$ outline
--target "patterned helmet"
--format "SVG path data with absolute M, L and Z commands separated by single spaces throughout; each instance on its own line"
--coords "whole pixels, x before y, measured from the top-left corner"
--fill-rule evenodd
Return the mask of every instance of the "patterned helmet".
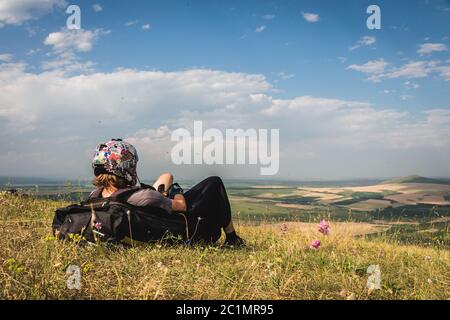
M 138 155 L 136 149 L 129 143 L 120 139 L 113 139 L 110 141 L 99 145 L 96 150 L 92 163 L 93 169 L 96 176 L 103 173 L 109 173 L 123 178 L 133 186 L 137 183 L 137 177 L 136 168 L 138 160 Z

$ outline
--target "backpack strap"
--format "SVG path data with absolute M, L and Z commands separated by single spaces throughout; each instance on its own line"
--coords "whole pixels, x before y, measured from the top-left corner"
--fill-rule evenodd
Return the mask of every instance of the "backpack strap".
M 128 199 L 135 193 L 139 191 L 144 190 L 144 188 L 136 187 L 132 187 L 134 188 L 130 188 L 119 190 L 113 193 L 108 199 L 111 201 L 123 203 L 127 203 Z
M 140 182 L 140 187 L 143 189 L 151 189 L 156 191 L 156 190 L 153 186 L 145 184 L 145 183 Z
M 123 203 L 127 203 L 128 199 L 135 193 L 146 189 L 156 190 L 155 188 L 149 185 L 143 184 L 142 183 L 140 187 L 132 187 L 118 190 L 115 192 L 109 197 L 110 201 L 114 201 Z
M 91 192 L 88 198 L 88 200 L 96 199 L 101 197 L 101 194 L 103 190 L 104 189 L 100 187 L 98 188 L 97 188 Z
M 101 195 L 104 188 L 100 187 L 91 192 L 87 200 L 82 202 L 82 204 L 86 204 L 102 202 L 108 202 L 112 201 L 121 203 L 126 204 L 129 198 L 136 192 L 146 189 L 156 190 L 154 187 L 141 182 L 140 187 L 131 187 L 123 189 L 118 190 L 111 195 L 110 197 L 106 198 L 102 198 Z

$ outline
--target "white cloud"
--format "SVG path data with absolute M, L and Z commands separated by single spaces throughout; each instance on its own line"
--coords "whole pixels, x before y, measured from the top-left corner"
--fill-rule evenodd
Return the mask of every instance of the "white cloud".
M 283 80 L 288 80 L 294 78 L 295 76 L 294 74 L 290 74 L 283 72 L 279 72 L 278 75 L 279 79 L 285 81 Z
M 359 44 L 366 45 L 366 46 L 371 45 L 375 43 L 376 43 L 376 38 L 372 36 L 365 36 L 361 38 L 358 42 Z
M 399 67 L 391 67 L 390 69 L 386 70 L 389 64 L 382 59 L 370 61 L 362 65 L 352 65 L 346 68 L 348 69 L 370 74 L 369 80 L 376 82 L 379 82 L 386 79 L 404 78 L 409 79 L 424 78 L 436 73 L 440 74 L 445 80 L 448 80 L 448 70 L 450 67 L 441 65 L 439 61 L 409 61 Z
M 11 54 L 6 53 L 4 54 L 0 54 L 0 62 L 11 62 L 14 58 L 15 57 Z
M 409 100 L 414 98 L 414 96 L 410 95 L 401 95 L 400 98 L 403 102 L 404 101 Z
M 128 21 L 128 22 L 124 24 L 124 26 L 129 27 L 138 23 L 138 21 L 136 20 L 132 20 L 134 21 Z
M 48 61 L 44 61 L 41 66 L 43 70 L 53 70 L 62 72 L 66 73 L 79 72 L 89 73 L 94 72 L 95 63 L 91 61 L 80 61 L 77 57 L 73 56 L 69 56 L 66 58 L 60 57 L 57 59 Z
M 405 88 L 410 89 L 416 89 L 420 88 L 420 85 L 416 83 L 414 83 L 410 81 L 408 81 L 404 82 L 404 84 Z
M 258 27 L 255 29 L 255 32 L 259 33 L 264 31 L 266 28 L 266 27 L 267 26 L 263 25 Z
M 34 171 L 44 175 L 77 175 L 88 176 L 90 172 L 89 160 L 92 150 L 98 142 L 114 137 L 127 137 L 137 145 L 142 162 L 139 171 L 142 178 L 149 178 L 164 170 L 172 170 L 186 177 L 196 172 L 203 176 L 207 173 L 222 173 L 226 176 L 251 172 L 248 168 L 191 168 L 172 168 L 168 154 L 173 143 L 169 139 L 169 132 L 178 127 L 190 128 L 193 120 L 204 120 L 205 127 L 226 128 L 281 128 L 281 175 L 292 178 L 304 176 L 336 177 L 336 172 L 352 175 L 386 175 L 382 163 L 384 158 L 389 164 L 388 168 L 405 170 L 405 159 L 418 170 L 429 167 L 434 158 L 442 161 L 442 165 L 431 165 L 432 170 L 448 173 L 448 166 L 443 163 L 450 155 L 450 110 L 434 109 L 421 114 L 413 114 L 373 105 L 367 102 L 302 95 L 291 99 L 276 99 L 269 94 L 273 88 L 263 75 L 196 69 L 173 72 L 150 71 L 123 69 L 110 72 L 97 72 L 73 76 L 56 71 L 30 73 L 24 63 L 0 64 L 0 133 L 3 139 L 0 174 L 30 174 Z M 422 167 L 416 154 L 434 154 L 433 159 L 427 158 Z M 33 164 L 31 168 L 16 165 L 22 158 Z M 77 150 L 69 155 L 53 150 L 73 150 L 75 145 Z M 58 137 L 73 137 L 64 140 Z
M 149 24 L 144 24 L 143 26 L 142 24 L 142 29 L 145 30 L 149 30 L 151 27 L 151 25 Z
M 133 139 L 139 140 L 145 142 L 150 142 L 156 140 L 164 139 L 170 137 L 171 133 L 171 131 L 167 125 L 163 125 L 156 129 L 141 129 L 134 133 L 132 138 L 128 138 L 127 140 L 131 142 L 131 139 L 135 138 Z
M 276 15 L 272 14 L 266 14 L 262 16 L 263 19 L 268 20 L 272 20 L 276 18 Z
M 25 29 L 27 32 L 29 37 L 33 37 L 38 33 L 39 27 L 34 27 L 26 26 Z
M 319 21 L 320 19 L 319 15 L 314 13 L 312 13 L 302 12 L 302 15 L 305 20 L 310 23 L 315 23 Z
M 94 45 L 101 36 L 109 34 L 110 31 L 106 31 L 102 29 L 90 30 L 86 30 L 82 29 L 78 30 L 74 30 L 62 29 L 61 31 L 50 33 L 44 41 L 44 44 L 52 47 L 52 51 L 55 59 L 43 62 L 42 66 L 44 70 L 56 69 L 68 72 L 89 72 L 93 71 L 94 63 L 89 61 L 85 62 L 80 61 L 78 54 L 91 51 Z
M 353 64 L 347 67 L 347 69 L 371 74 L 378 74 L 383 73 L 388 65 L 388 63 L 383 59 L 379 59 L 377 60 L 373 60 L 361 65 Z
M 421 45 L 417 52 L 422 56 L 432 54 L 430 53 L 439 52 L 448 51 L 448 47 L 444 44 L 440 43 L 426 43 Z
M 267 108 L 263 110 L 263 113 L 269 116 L 277 117 L 294 112 L 303 113 L 307 113 L 313 116 L 321 116 L 327 113 L 332 113 L 344 107 L 368 107 L 371 105 L 363 102 L 349 101 L 335 99 L 321 98 L 309 96 L 302 96 L 294 99 L 286 100 L 280 100 L 282 99 L 275 100 Z
M 39 17 L 44 14 L 51 12 L 54 8 L 63 8 L 68 4 L 63 0 L 2 0 L 0 3 L 0 24 L 20 25 L 24 22 L 31 19 L 35 19 Z
M 42 49 L 40 48 L 36 48 L 38 49 L 32 49 L 28 50 L 27 55 L 30 56 L 38 53 L 42 51 Z
M 443 80 L 450 81 L 450 66 L 439 66 L 441 67 L 436 67 L 435 69 L 440 75 L 440 76 L 445 79 Z
M 411 79 L 414 78 L 420 78 L 427 77 L 433 70 L 436 65 L 436 62 L 422 61 L 412 61 L 407 63 L 399 68 L 392 70 L 384 75 L 382 77 L 389 78 L 398 78 L 403 77 Z
M 159 109 L 162 114 L 172 114 L 181 112 L 187 109 L 193 111 L 208 111 L 224 107 L 237 111 L 251 102 L 251 93 L 268 90 L 270 86 L 262 76 L 207 70 L 190 70 L 183 72 L 166 73 L 162 72 L 130 70 L 126 69 L 107 73 L 94 73 L 89 75 L 67 76 L 57 72 L 45 72 L 38 74 L 27 73 L 23 64 L 0 65 L 1 106 L 3 114 L 13 115 L 11 124 L 35 125 L 46 119 L 39 116 L 43 114 L 53 113 L 52 117 L 63 121 L 68 114 L 77 114 L 77 120 L 85 117 L 100 119 L 108 118 L 112 121 L 119 122 L 132 118 L 136 120 L 142 116 L 146 119 L 152 118 L 152 114 Z M 41 96 L 40 101 L 33 101 L 37 95 Z M 14 97 L 22 97 L 14 102 Z M 8 81 L 15 85 L 7 86 Z
M 372 36 L 364 36 L 358 40 L 356 44 L 349 48 L 350 51 L 352 51 L 361 47 L 362 46 L 370 46 L 376 43 L 376 37 Z
M 92 50 L 93 45 L 98 39 L 102 35 L 110 33 L 101 29 L 92 30 L 73 30 L 63 29 L 62 31 L 50 33 L 45 39 L 44 44 L 52 46 L 53 50 L 58 53 L 63 52 L 68 50 L 72 50 L 78 52 L 87 52 Z
M 99 12 L 103 10 L 103 9 L 102 5 L 97 3 L 98 4 L 94 4 L 92 7 L 95 12 Z

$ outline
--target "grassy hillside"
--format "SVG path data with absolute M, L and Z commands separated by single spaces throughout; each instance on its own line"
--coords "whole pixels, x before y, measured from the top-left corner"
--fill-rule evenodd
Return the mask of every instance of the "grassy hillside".
M 448 273 L 450 262 L 449 251 L 438 247 L 423 248 L 411 245 L 397 245 L 395 237 L 380 237 L 369 241 L 367 234 L 378 231 L 373 225 L 358 223 L 331 223 L 332 235 L 324 236 L 317 232 L 315 224 L 293 223 L 256 226 L 240 225 L 238 229 L 249 245 L 246 249 L 233 250 L 215 246 L 189 248 L 181 246 L 167 247 L 163 244 L 145 245 L 132 248 L 97 246 L 79 246 L 73 243 L 65 243 L 54 240 L 50 235 L 50 226 L 55 208 L 67 205 L 62 201 L 50 201 L 4 195 L 0 196 L 0 224 L 2 236 L 0 240 L 0 299 L 7 299 L 253 299 L 450 299 Z M 82 286 L 80 290 L 69 290 L 66 286 L 67 276 L 66 271 L 69 265 L 78 265 L 82 272 Z M 368 266 L 378 264 L 381 270 L 381 290 L 369 291 L 366 287 Z M 321 239 L 322 245 L 317 251 L 308 246 L 313 239 Z
M 436 179 L 424 177 L 416 175 L 410 175 L 410 176 L 399 178 L 384 181 L 379 184 L 392 184 L 413 183 L 420 183 L 439 184 L 450 184 L 450 182 L 444 179 Z

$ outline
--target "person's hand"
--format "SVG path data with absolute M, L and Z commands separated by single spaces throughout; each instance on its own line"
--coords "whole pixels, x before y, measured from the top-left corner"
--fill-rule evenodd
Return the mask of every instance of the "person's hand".
M 165 186 L 166 185 L 162 184 L 158 186 L 158 190 L 156 190 L 166 197 L 168 196 L 168 194 L 165 190 Z
M 167 192 L 167 196 L 172 199 L 174 199 L 175 195 L 179 194 L 183 194 L 183 190 L 178 183 L 174 183 L 168 188 Z
M 187 207 L 185 199 L 183 195 L 181 194 L 177 194 L 174 197 L 173 201 L 172 199 L 172 211 L 177 212 L 185 212 L 187 211 Z

